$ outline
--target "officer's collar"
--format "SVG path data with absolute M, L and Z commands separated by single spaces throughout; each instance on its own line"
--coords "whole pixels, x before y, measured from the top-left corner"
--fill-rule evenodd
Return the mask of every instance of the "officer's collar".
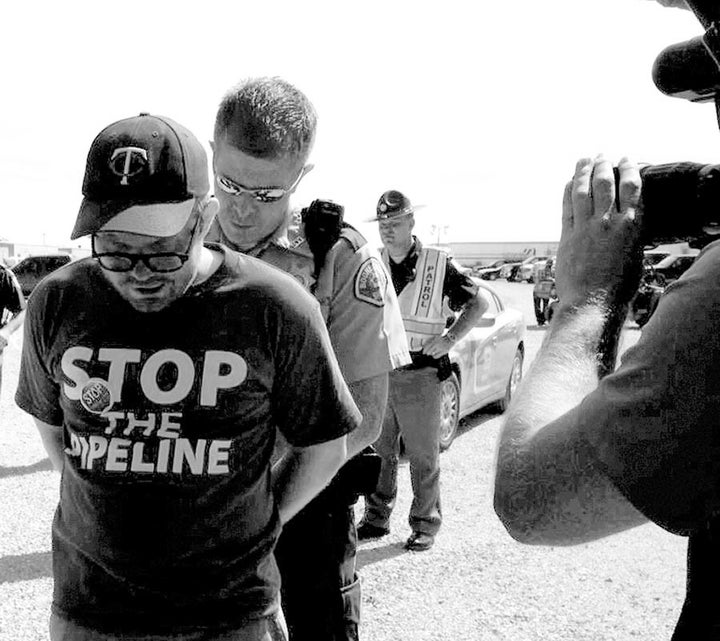
M 413 241 L 411 247 L 408 252 L 405 256 L 399 263 L 394 263 L 399 266 L 408 262 L 415 262 L 420 253 L 422 249 L 422 245 L 419 239 L 414 235 L 412 237 Z M 394 261 L 390 256 L 388 251 L 388 259 L 392 264 Z
M 286 217 L 276 229 L 249 250 L 243 253 L 256 257 L 263 253 L 271 244 L 281 248 L 286 249 L 291 248 L 292 244 L 289 238 L 289 232 L 291 227 L 298 225 L 301 219 L 300 211 L 289 209 Z
M 273 244 L 282 248 L 287 249 L 292 247 L 292 243 L 289 237 L 290 231 L 293 228 L 299 228 L 301 224 L 301 211 L 298 209 L 289 209 L 285 219 L 271 235 L 268 240 L 268 244 Z

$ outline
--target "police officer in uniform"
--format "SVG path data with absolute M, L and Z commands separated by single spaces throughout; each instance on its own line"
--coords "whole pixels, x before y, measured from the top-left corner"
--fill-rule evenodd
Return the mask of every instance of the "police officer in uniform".
M 414 225 L 414 209 L 409 199 L 400 192 L 392 190 L 384 193 L 378 202 L 376 216 L 383 245 L 382 258 L 390 270 L 394 287 L 398 296 L 413 363 L 391 373 L 388 404 L 381 435 L 374 446 L 383 461 L 377 489 L 367 498 L 364 518 L 357 532 L 361 539 L 381 537 L 389 533 L 389 519 L 396 499 L 399 438 L 402 434 L 409 463 L 413 495 L 409 519 L 412 532 L 405 547 L 416 552 L 431 548 L 442 521 L 440 497 L 439 439 L 442 381 L 451 375 L 448 353 L 451 347 L 471 329 L 488 306 L 471 279 L 460 272 L 446 253 L 438 249 L 424 247 L 412 233 Z M 451 326 L 445 331 L 448 315 L 445 303 L 458 314 Z
M 362 425 L 348 436 L 348 457 L 359 454 L 378 437 L 387 400 L 388 372 L 410 361 L 397 299 L 379 255 L 356 230 L 342 222 L 343 208 L 329 201 L 316 201 L 300 212 L 291 210 L 289 197 L 313 166 L 307 162 L 315 138 L 316 112 L 304 93 L 280 78 L 253 78 L 243 81 L 224 96 L 217 114 L 212 145 L 217 198 L 222 205 L 210 238 L 274 265 L 296 277 L 318 299 L 340 367 L 363 417 Z M 339 641 L 359 639 L 360 584 L 355 571 L 356 537 L 353 507 L 359 494 L 373 490 L 380 464 L 376 455 L 362 454 L 351 459 L 327 489 L 285 526 L 275 553 L 282 575 L 283 606 L 292 641 Z

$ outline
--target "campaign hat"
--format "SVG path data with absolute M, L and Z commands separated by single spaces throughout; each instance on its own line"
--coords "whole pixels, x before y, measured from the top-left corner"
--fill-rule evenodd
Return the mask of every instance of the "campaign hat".
M 397 218 L 414 214 L 416 210 L 421 208 L 423 205 L 413 206 L 410 200 L 402 192 L 395 190 L 388 190 L 381 195 L 376 207 L 376 216 L 366 222 L 377 222 Z

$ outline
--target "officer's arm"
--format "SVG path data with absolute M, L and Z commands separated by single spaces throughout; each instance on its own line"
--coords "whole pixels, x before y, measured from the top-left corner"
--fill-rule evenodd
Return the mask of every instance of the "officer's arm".
M 482 316 L 488 308 L 488 304 L 476 288 L 474 296 L 463 306 L 462 310 L 453 324 L 448 330 L 448 334 L 453 342 L 456 342 L 466 335 L 473 327 L 475 327 Z
M 439 358 L 447 354 L 453 345 L 470 331 L 476 325 L 483 314 L 487 310 L 488 304 L 479 292 L 476 286 L 474 294 L 464 306 L 453 324 L 446 333 L 433 339 L 423 346 L 422 352 L 435 358 Z
M 35 418 L 34 420 L 38 430 L 44 447 L 53 466 L 56 471 L 61 472 L 64 464 L 64 454 L 63 431 L 62 427 L 48 424 Z
M 347 456 L 346 435 L 336 439 L 307 447 L 292 447 L 272 468 L 273 486 L 281 523 L 286 523 L 319 493 L 332 479 L 345 461 Z
M 351 458 L 376 441 L 380 434 L 388 395 L 388 374 L 384 373 L 348 384 L 353 398 L 362 415 L 362 421 L 359 427 L 347 435 L 347 450 L 348 458 Z

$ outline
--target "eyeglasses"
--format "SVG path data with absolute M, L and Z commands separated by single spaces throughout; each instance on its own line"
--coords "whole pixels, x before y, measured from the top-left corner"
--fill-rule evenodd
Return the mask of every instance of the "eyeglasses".
M 95 237 L 94 234 L 91 241 L 92 247 L 92 257 L 97 260 L 103 269 L 114 272 L 128 272 L 133 270 L 137 263 L 143 263 L 150 271 L 160 273 L 168 273 L 180 270 L 189 258 L 189 254 L 201 216 L 197 215 L 197 219 L 193 228 L 187 249 L 183 253 L 171 252 L 163 252 L 143 254 L 133 254 L 121 252 L 110 252 L 96 253 L 95 248 Z
M 224 176 L 216 174 L 215 178 L 218 185 L 224 192 L 234 196 L 239 196 L 245 193 L 249 195 L 254 199 L 260 202 L 267 203 L 271 203 L 279 201 L 285 196 L 295 190 L 303 176 L 311 170 L 314 165 L 306 165 L 300 172 L 297 178 L 290 187 L 286 188 L 270 187 L 249 189 Z

